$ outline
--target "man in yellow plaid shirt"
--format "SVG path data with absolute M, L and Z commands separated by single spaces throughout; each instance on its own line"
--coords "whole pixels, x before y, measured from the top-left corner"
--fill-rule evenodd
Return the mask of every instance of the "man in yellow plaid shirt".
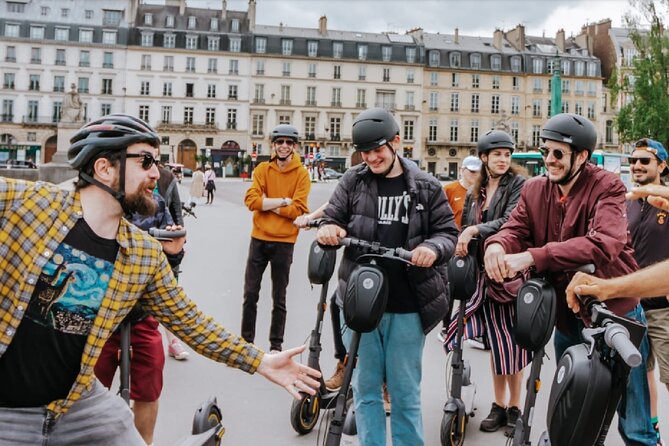
M 300 391 L 314 394 L 319 373 L 292 360 L 304 347 L 268 355 L 255 346 L 232 334 L 201 312 L 176 283 L 160 243 L 122 217 L 133 211 L 148 214 L 153 211 L 152 191 L 159 176 L 155 158 L 159 142 L 158 135 L 144 121 L 125 115 L 110 115 L 85 125 L 72 138 L 68 156 L 70 163 L 80 173 L 73 192 L 66 192 L 52 185 L 0 178 L 0 445 L 45 444 L 144 445 L 134 426 L 130 410 L 120 398 L 107 391 L 95 378 L 93 370 L 104 343 L 137 301 L 162 324 L 202 355 L 250 373 L 256 372 L 287 390 L 297 399 Z M 164 250 L 180 249 L 185 239 L 181 238 L 168 243 Z

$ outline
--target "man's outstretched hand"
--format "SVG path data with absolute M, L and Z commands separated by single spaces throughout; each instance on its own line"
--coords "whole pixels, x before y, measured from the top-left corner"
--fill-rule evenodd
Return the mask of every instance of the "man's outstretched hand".
M 266 353 L 263 358 L 256 372 L 269 380 L 283 387 L 296 399 L 301 399 L 300 392 L 305 392 L 313 396 L 320 384 L 317 379 L 321 377 L 320 372 L 307 366 L 294 361 L 293 357 L 305 351 L 306 345 L 275 353 Z

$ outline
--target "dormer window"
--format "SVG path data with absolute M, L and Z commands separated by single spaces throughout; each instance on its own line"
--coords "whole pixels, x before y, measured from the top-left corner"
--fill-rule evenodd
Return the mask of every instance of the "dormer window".
M 476 53 L 470 55 L 470 67 L 474 69 L 480 69 L 481 67 L 481 55 Z
M 490 60 L 491 62 L 491 69 L 497 71 L 501 70 L 501 56 L 499 55 L 492 55 Z
M 240 23 L 239 19 L 232 19 L 231 24 L 231 32 L 233 32 L 238 33 L 240 29 Z
M 196 17 L 192 16 L 191 15 L 188 19 L 188 29 L 192 29 L 196 28 L 197 24 Z
M 151 13 L 147 13 L 145 14 L 144 15 L 144 24 L 149 26 L 153 25 L 153 16 Z
M 458 52 L 452 52 L 449 54 L 449 58 L 450 66 L 456 68 L 460 67 L 461 63 L 461 54 Z
M 219 23 L 217 18 L 211 18 L 210 23 L 210 30 L 213 31 L 218 31 L 219 27 Z
M 165 27 L 174 27 L 175 25 L 175 17 L 170 15 L 166 17 Z

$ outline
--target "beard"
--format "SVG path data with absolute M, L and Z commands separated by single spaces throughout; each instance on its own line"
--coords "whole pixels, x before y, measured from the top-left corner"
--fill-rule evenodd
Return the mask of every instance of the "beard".
M 153 196 L 147 197 L 144 191 L 152 187 L 155 183 L 151 181 L 143 181 L 134 192 L 126 194 L 124 198 L 125 207 L 125 211 L 129 213 L 137 213 L 143 216 L 153 216 L 157 211 L 157 204 Z M 112 186 L 113 189 L 118 190 L 119 186 L 118 178 Z

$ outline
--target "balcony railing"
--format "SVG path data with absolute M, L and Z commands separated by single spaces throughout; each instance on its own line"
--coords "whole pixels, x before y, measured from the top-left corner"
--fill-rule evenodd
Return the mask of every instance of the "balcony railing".
M 231 130 L 236 130 L 237 126 L 237 122 L 235 121 L 228 121 L 226 124 L 226 129 Z
M 405 105 L 404 110 L 407 111 L 415 111 L 415 105 Z
M 9 89 L 13 90 L 15 87 L 15 83 L 13 82 L 9 83 L 4 83 L 3 86 L 4 89 Z
M 331 133 L 330 136 L 330 140 L 333 141 L 340 141 L 340 134 L 338 133 Z
M 314 133 L 305 133 L 305 140 L 309 141 L 313 141 L 316 140 L 316 137 Z
M 174 67 L 169 65 L 164 65 L 163 67 L 163 71 L 166 72 L 172 72 L 174 71 Z
M 86 61 L 80 61 L 79 64 L 80 67 L 90 67 L 90 62 Z
M 280 99 L 279 103 L 281 104 L 279 105 L 291 105 L 291 100 L 289 99 Z
M 41 64 L 41 59 L 39 58 L 31 58 L 31 59 L 30 63 L 35 64 Z
M 113 68 L 113 63 L 103 63 L 102 67 L 105 68 Z
M 341 107 L 342 105 L 343 104 L 339 101 L 332 101 L 331 103 L 331 107 Z
M 14 116 L 13 114 L 1 114 L 0 117 L 0 121 L 3 122 L 13 122 Z
M 49 116 L 44 116 L 24 115 L 22 119 L 22 123 L 28 125 L 46 125 L 51 126 L 55 125 L 59 122 L 55 117 Z
M 16 58 L 13 56 L 6 56 L 5 59 L 6 62 L 16 62 Z
M 228 95 L 228 100 L 238 100 L 238 96 L 236 95 Z
M 178 131 L 180 130 L 205 131 L 218 130 L 219 126 L 217 122 L 211 121 L 200 122 L 196 122 L 187 119 L 182 122 L 176 122 L 167 120 L 163 120 L 159 121 L 156 127 L 160 130 L 174 130 Z
M 66 61 L 63 59 L 56 59 L 55 61 L 55 65 L 63 66 L 66 65 Z
M 253 100 L 253 104 L 265 104 L 265 99 L 263 98 L 254 98 Z
M 360 108 L 364 109 L 367 108 L 366 103 L 364 102 L 357 102 L 356 104 L 356 108 Z
M 394 111 L 396 108 L 396 104 L 394 103 L 380 102 L 376 102 L 375 107 L 379 108 L 383 108 L 387 110 Z
M 306 100 L 305 105 L 308 106 L 317 106 L 317 102 L 314 100 Z

